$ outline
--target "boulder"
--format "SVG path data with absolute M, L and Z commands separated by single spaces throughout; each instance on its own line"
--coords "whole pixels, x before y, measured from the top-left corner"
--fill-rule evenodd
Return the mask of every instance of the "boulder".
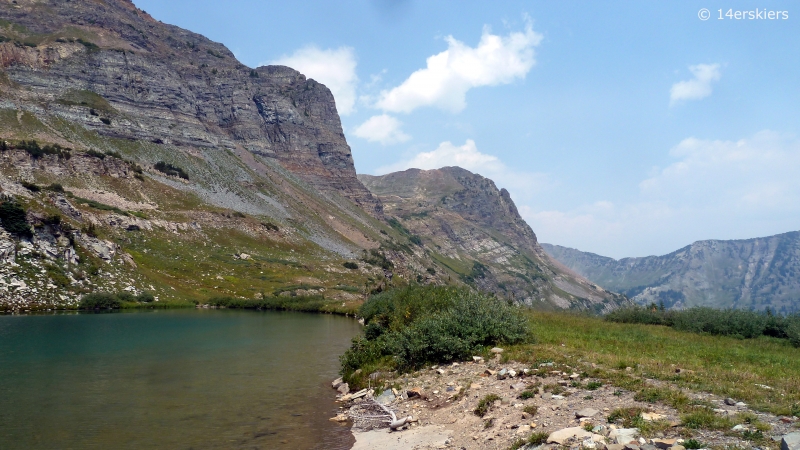
M 585 418 L 583 417 L 589 418 L 599 414 L 599 411 L 595 409 L 591 408 L 585 408 L 575 413 L 576 418 Z
M 339 393 L 344 394 L 348 394 L 350 390 L 349 387 L 348 383 L 342 383 L 336 388 Z
M 671 447 L 675 445 L 676 445 L 677 441 L 676 439 L 653 439 L 652 444 L 656 447 L 663 450 L 667 450 Z
M 781 441 L 781 450 L 800 450 L 800 432 L 795 432 L 784 435 Z
M 609 439 L 610 439 L 618 444 L 624 445 L 636 440 L 636 436 L 640 433 L 638 428 L 620 428 L 611 431 L 609 435 Z
M 337 389 L 342 383 L 343 385 L 343 379 L 340 377 L 338 378 L 332 382 L 332 387 L 333 389 Z
M 550 434 L 547 440 L 547 443 L 554 443 L 562 445 L 572 438 L 583 440 L 583 439 L 592 437 L 592 433 L 587 431 L 580 427 L 571 427 L 556 431 Z

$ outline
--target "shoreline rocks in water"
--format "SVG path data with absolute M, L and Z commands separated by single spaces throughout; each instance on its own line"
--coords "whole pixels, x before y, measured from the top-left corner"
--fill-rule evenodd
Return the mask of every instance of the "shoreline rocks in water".
M 747 440 L 746 425 L 740 430 L 721 431 L 683 428 L 678 410 L 664 404 L 635 401 L 633 392 L 625 391 L 597 380 L 576 375 L 581 369 L 551 363 L 532 368 L 512 361 L 503 364 L 496 358 L 487 362 L 474 357 L 471 361 L 427 368 L 414 373 L 401 375 L 384 373 L 383 385 L 353 393 L 340 394 L 337 401 L 343 403 L 340 414 L 330 420 L 351 421 L 356 442 L 354 450 L 379 449 L 386 450 L 419 448 L 466 449 L 505 449 L 515 445 L 525 449 L 553 450 L 562 447 L 602 450 L 684 450 L 684 438 L 688 436 L 707 447 L 772 448 L 763 443 L 754 443 Z M 715 404 L 716 413 L 733 416 L 740 413 L 757 414 L 758 420 L 770 424 L 771 430 L 765 436 L 784 450 L 800 450 L 800 432 L 793 432 L 798 419 L 751 412 L 744 404 L 702 393 L 690 393 L 691 397 Z M 616 409 L 639 408 L 641 420 L 654 425 L 645 437 L 637 428 L 626 427 L 621 423 L 609 421 L 609 417 Z M 407 420 L 400 426 L 389 428 L 389 413 Z M 482 417 L 475 413 L 481 401 L 488 403 Z M 340 378 L 331 385 L 335 388 L 343 384 Z M 370 422 L 364 417 L 379 417 Z

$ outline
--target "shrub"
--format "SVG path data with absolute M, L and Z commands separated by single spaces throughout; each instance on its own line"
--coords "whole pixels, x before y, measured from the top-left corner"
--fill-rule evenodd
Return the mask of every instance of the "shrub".
M 107 155 L 104 153 L 93 149 L 89 149 L 84 153 L 88 156 L 97 158 L 101 159 L 105 159 Z
M 708 447 L 703 443 L 697 440 L 692 438 L 684 441 L 683 446 L 688 450 L 696 450 L 706 448 Z
M 418 368 L 428 363 L 442 363 L 466 359 L 483 348 L 503 343 L 513 344 L 522 342 L 529 338 L 527 321 L 519 313 L 517 307 L 489 296 L 457 288 L 422 286 L 410 286 L 378 294 L 366 302 L 358 311 L 371 331 L 345 352 L 341 359 L 343 375 L 347 376 L 366 363 L 375 363 L 379 358 L 388 357 L 392 365 L 401 370 Z
M 165 162 L 163 161 L 158 161 L 154 166 L 155 169 L 169 176 L 177 176 L 184 179 L 188 180 L 188 176 L 185 171 L 181 168 Z
M 111 123 L 111 119 L 109 118 L 103 117 L 99 119 L 102 120 L 100 121 L 106 125 L 110 125 Z
M 143 291 L 136 297 L 136 301 L 143 303 L 152 303 L 155 299 L 154 295 L 151 293 L 147 291 Z
M 82 296 L 79 307 L 82 309 L 118 309 L 121 305 L 120 299 L 114 294 L 106 292 L 101 292 L 97 293 L 92 293 Z
M 528 399 L 535 398 L 537 394 L 537 392 L 533 390 L 523 390 L 518 396 L 519 399 Z
M 480 400 L 478 404 L 474 410 L 474 414 L 480 417 L 484 417 L 495 401 L 502 399 L 496 394 L 488 394 Z
M 348 269 L 354 270 L 358 269 L 358 265 L 357 264 L 353 262 L 348 261 L 344 263 L 343 262 L 343 266 Z
M 13 200 L 5 200 L 0 206 L 0 225 L 8 232 L 19 237 L 31 238 L 33 235 L 29 224 L 26 217 L 26 212 L 23 207 Z
M 62 185 L 57 183 L 53 183 L 48 186 L 45 189 L 55 192 L 63 193 L 64 189 Z
M 588 383 L 587 382 L 586 389 L 589 390 L 595 390 L 601 387 L 602 386 L 602 382 L 596 381 L 592 381 Z
M 780 338 L 787 339 L 795 346 L 800 347 L 800 315 L 784 316 L 773 315 L 769 310 L 763 312 L 729 309 L 721 310 L 705 307 L 696 307 L 679 311 L 667 311 L 653 307 L 646 308 L 639 306 L 634 306 L 613 311 L 606 316 L 606 320 L 624 323 L 633 323 L 650 324 L 670 326 L 678 330 L 716 335 L 730 336 L 742 339 L 749 339 L 764 335 Z
M 41 191 L 41 187 L 33 183 L 30 183 L 25 181 L 21 181 L 20 183 L 23 187 L 32 192 L 39 192 Z

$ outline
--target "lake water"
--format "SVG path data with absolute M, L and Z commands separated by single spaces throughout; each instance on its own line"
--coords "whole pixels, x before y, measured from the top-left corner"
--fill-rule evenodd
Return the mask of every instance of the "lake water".
M 331 315 L 223 310 L 165 310 L 134 312 L 0 316 L 0 449 L 133 449 L 156 448 L 185 449 L 348 449 L 354 441 L 347 427 L 328 421 L 337 413 L 330 381 L 337 376 L 338 358 L 361 328 L 355 320 Z

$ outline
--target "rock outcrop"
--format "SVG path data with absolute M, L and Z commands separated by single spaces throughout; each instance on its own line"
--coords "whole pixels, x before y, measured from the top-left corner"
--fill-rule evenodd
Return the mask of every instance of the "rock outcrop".
M 20 1 L 0 8 L 0 17 L 11 24 L 0 29 L 0 65 L 6 84 L 2 89 L 6 107 L 24 108 L 38 115 L 45 111 L 105 136 L 133 140 L 142 140 L 176 147 L 207 148 L 222 152 L 240 148 L 277 161 L 287 170 L 322 191 L 340 194 L 373 213 L 380 214 L 380 205 L 356 179 L 351 152 L 344 136 L 333 96 L 325 86 L 288 67 L 270 66 L 251 69 L 238 62 L 228 49 L 197 34 L 155 20 L 126 0 L 111 0 L 100 3 L 85 1 Z
M 424 245 L 433 259 L 466 282 L 486 291 L 493 292 L 532 306 L 554 308 L 574 308 L 601 311 L 609 310 L 626 301 L 623 297 L 595 286 L 582 278 L 556 266 L 538 244 L 536 235 L 520 216 L 506 189 L 498 189 L 493 181 L 458 167 L 446 167 L 438 170 L 411 169 L 381 176 L 359 175 L 359 179 L 383 202 L 387 214 L 396 217 L 395 227 L 404 231 Z

